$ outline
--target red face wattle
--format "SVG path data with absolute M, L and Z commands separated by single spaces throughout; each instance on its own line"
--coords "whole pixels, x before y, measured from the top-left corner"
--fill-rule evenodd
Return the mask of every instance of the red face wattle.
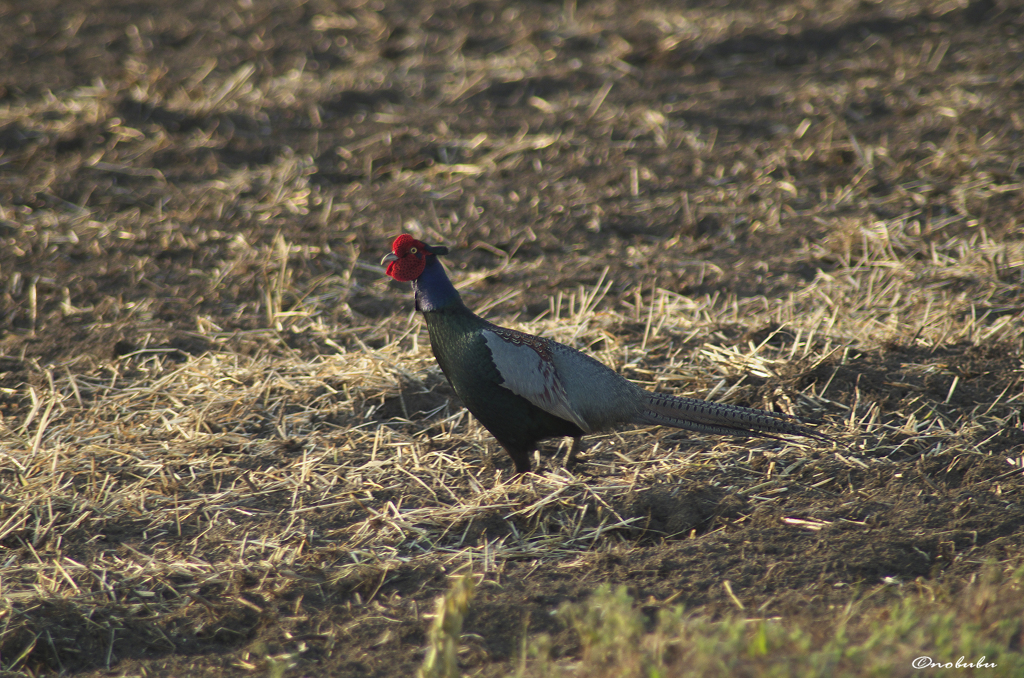
M 422 273 L 426 265 L 426 258 L 430 253 L 426 245 L 407 234 L 402 234 L 393 242 L 392 253 L 386 256 L 383 260 L 389 262 L 386 269 L 386 274 L 399 282 L 409 282 L 418 278 Z

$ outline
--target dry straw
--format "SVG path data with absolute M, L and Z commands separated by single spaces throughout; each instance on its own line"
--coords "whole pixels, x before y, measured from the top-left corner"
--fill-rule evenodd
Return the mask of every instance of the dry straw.
M 4 419 L 0 452 L 5 474 L 0 539 L 20 546 L 4 560 L 2 643 L 24 655 L 47 640 L 38 622 L 47 607 L 58 603 L 83 629 L 53 643 L 103 643 L 112 658 L 115 638 L 145 636 L 145 643 L 174 645 L 166 635 L 183 623 L 191 633 L 216 633 L 226 611 L 247 609 L 260 616 L 287 592 L 332 585 L 355 586 L 364 605 L 375 597 L 392 570 L 430 562 L 449 570 L 465 567 L 499 581 L 506 562 L 571 563 L 601 543 L 632 538 L 649 520 L 630 511 L 634 498 L 667 479 L 707 480 L 764 506 L 807 484 L 810 490 L 841 490 L 846 467 L 895 470 L 894 455 L 907 448 L 926 455 L 952 449 L 971 455 L 1012 418 L 1021 397 L 1020 378 L 992 402 L 950 417 L 925 398 L 908 399 L 903 410 L 884 412 L 834 391 L 833 379 L 855 348 L 898 339 L 926 347 L 953 341 L 998 342 L 1019 338 L 1020 316 L 992 318 L 967 311 L 984 300 L 968 299 L 944 285 L 906 287 L 916 277 L 981 271 L 992 257 L 1019 267 L 1020 250 L 980 240 L 956 261 L 900 250 L 900 223 L 883 233 L 874 225 L 838 233 L 830 245 L 846 262 L 787 299 L 686 298 L 663 288 L 609 299 L 607 277 L 554 301 L 542 318 L 515 325 L 588 350 L 647 387 L 726 400 L 751 396 L 743 382 L 754 377 L 777 385 L 765 401 L 805 416 L 829 411 L 837 447 L 755 440 L 695 447 L 669 430 L 623 431 L 591 437 L 587 464 L 572 469 L 549 463 L 547 473 L 512 479 L 492 438 L 448 395 L 415 315 L 342 330 L 324 327 L 316 313 L 317 297 L 296 298 L 284 266 L 297 251 L 279 238 L 267 251 L 245 255 L 267 263 L 269 329 L 237 334 L 199 333 L 213 350 L 187 358 L 147 345 L 110 363 L 69 362 L 48 372 L 45 384 L 25 389 L 30 405 L 20 417 Z M 734 343 L 713 328 L 773 326 L 789 338 Z M 283 347 L 282 332 L 317 337 L 335 348 L 307 358 Z M 787 515 L 782 523 L 796 529 L 820 530 L 829 521 Z M 755 457 L 769 460 L 768 477 L 750 477 L 741 461 Z M 942 364 L 904 365 L 905 374 L 943 372 Z M 245 342 L 274 349 L 243 356 L 234 348 Z M 811 480 L 789 481 L 807 463 L 816 468 Z M 949 372 L 949 396 L 956 396 L 957 378 Z

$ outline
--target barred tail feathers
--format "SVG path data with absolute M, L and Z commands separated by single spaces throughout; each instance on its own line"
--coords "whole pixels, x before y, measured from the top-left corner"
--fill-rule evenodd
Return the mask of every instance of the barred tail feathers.
M 807 428 L 802 420 L 786 415 L 732 405 L 648 392 L 645 396 L 641 411 L 632 419 L 635 424 L 664 425 L 709 434 L 775 437 L 773 434 L 794 435 L 828 440 L 828 437 Z

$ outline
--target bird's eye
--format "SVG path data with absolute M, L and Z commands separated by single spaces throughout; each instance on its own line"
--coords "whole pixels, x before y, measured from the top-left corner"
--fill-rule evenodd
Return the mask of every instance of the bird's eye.
M 411 247 L 409 251 L 410 251 L 411 254 L 415 254 L 418 252 L 418 248 L 414 247 Z

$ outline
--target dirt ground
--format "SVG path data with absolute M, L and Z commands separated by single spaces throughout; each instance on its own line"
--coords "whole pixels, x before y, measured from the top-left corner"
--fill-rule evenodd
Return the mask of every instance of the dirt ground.
M 550 614 L 561 602 L 583 600 L 601 582 L 622 583 L 649 605 L 681 604 L 711 615 L 734 609 L 736 595 L 752 616 L 828 613 L 878 587 L 961 587 L 987 562 L 1009 570 L 1024 563 L 1024 323 L 1024 8 L 1008 0 L 605 2 L 218 0 L 180 2 L 17 0 L 0 3 L 0 592 L 0 667 L 15 674 L 225 675 L 287 662 L 287 675 L 410 676 L 422 660 L 429 612 L 454 571 L 481 574 L 460 662 L 471 675 L 508 675 L 526 635 L 552 633 L 557 653 L 572 656 L 576 641 Z M 511 479 L 511 463 L 461 408 L 432 362 L 408 287 L 384 279 L 378 263 L 396 234 L 407 231 L 452 249 L 447 264 L 470 306 L 498 321 L 574 342 L 649 387 L 819 418 L 837 444 L 732 440 L 655 429 L 598 436 L 579 468 L 551 459 L 540 474 Z

